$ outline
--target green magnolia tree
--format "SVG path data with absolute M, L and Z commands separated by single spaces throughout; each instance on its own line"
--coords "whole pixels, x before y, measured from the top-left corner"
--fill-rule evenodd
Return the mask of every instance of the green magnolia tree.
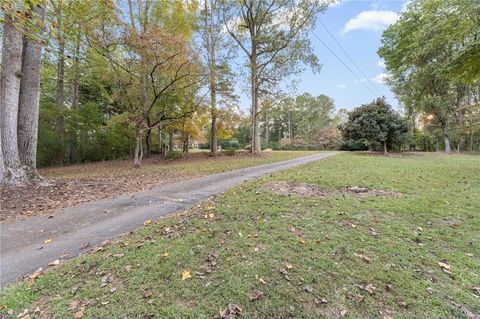
M 384 98 L 375 100 L 371 103 L 363 105 L 349 112 L 347 122 L 340 126 L 344 140 L 363 143 L 368 146 L 370 150 L 379 149 L 383 148 L 383 152 L 387 153 L 389 149 L 400 148 L 405 139 L 408 128 L 405 120 L 387 104 Z

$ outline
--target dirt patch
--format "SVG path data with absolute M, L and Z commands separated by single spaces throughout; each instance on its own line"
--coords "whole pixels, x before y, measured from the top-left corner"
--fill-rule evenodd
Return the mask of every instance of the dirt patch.
M 329 195 L 330 191 L 320 188 L 317 186 L 309 184 L 291 182 L 283 181 L 275 182 L 270 183 L 265 186 L 266 190 L 267 190 L 280 195 L 290 195 L 311 196 L 321 196 L 321 197 Z
M 321 197 L 338 194 L 347 194 L 362 197 L 376 196 L 379 197 L 394 197 L 401 196 L 401 193 L 391 191 L 370 189 L 358 186 L 354 186 L 333 190 L 329 190 L 315 185 L 303 183 L 280 181 L 278 182 L 272 182 L 265 185 L 265 189 L 271 192 L 281 195 L 295 195 L 313 197 Z

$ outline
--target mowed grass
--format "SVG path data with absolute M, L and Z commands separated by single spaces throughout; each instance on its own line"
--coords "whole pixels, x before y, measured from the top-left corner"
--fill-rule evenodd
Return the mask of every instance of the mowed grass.
M 5 289 L 0 294 L 0 314 L 15 316 L 29 308 L 30 318 L 41 317 L 70 318 L 74 316 L 86 318 L 213 318 L 229 307 L 235 312 L 242 308 L 241 318 L 471 318 L 480 312 L 480 156 L 419 156 L 391 157 L 343 154 L 239 186 L 212 200 L 187 212 L 158 221 L 133 234 L 125 236 L 107 244 L 98 251 L 64 263 L 39 277 Z M 279 181 L 306 183 L 318 186 L 327 195 L 320 197 L 276 194 L 266 190 L 266 185 Z M 348 185 L 402 193 L 401 196 L 361 196 L 339 192 Z

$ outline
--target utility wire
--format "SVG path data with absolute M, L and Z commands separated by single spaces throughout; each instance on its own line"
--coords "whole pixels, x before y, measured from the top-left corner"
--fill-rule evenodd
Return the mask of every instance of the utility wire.
M 377 94 L 359 78 L 345 62 L 339 57 L 337 55 L 324 41 L 322 41 L 320 37 L 318 37 L 312 30 L 312 33 L 314 36 L 316 38 L 329 50 L 344 67 L 363 85 L 366 89 L 372 93 L 373 97 L 376 98 L 377 96 Z
M 317 20 L 321 23 L 320 24 L 334 41 L 337 45 L 339 47 L 349 60 L 355 67 L 360 73 L 371 85 L 374 90 L 379 94 L 375 86 L 369 78 L 365 74 L 360 68 L 357 64 L 351 57 L 348 53 L 343 47 L 336 39 L 328 29 L 322 22 L 321 20 Z

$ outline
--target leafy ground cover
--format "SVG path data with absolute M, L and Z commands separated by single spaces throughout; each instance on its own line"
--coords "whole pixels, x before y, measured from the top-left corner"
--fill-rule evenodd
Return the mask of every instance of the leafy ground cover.
M 41 275 L 0 291 L 0 311 L 4 316 L 42 318 L 320 318 L 476 318 L 480 312 L 480 156 L 422 156 L 388 157 L 344 154 L 332 158 L 277 173 L 271 176 L 239 186 L 188 211 L 157 221 L 146 221 L 144 229 L 106 243 L 91 253 L 62 263 Z M 292 190 L 290 195 L 284 193 L 285 186 Z
M 1 221 L 27 217 L 33 215 L 50 213 L 83 202 L 101 199 L 127 193 L 151 189 L 152 187 L 225 171 L 290 159 L 315 153 L 306 151 L 277 151 L 264 153 L 260 156 L 254 156 L 246 152 L 237 152 L 235 156 L 222 155 L 216 158 L 212 158 L 205 152 L 194 153 L 177 161 L 167 161 L 160 157 L 156 156 L 146 159 L 140 169 L 134 169 L 130 160 L 110 161 L 41 169 L 40 174 L 48 179 L 50 185 L 37 185 L 18 188 L 0 187 L 0 204 L 2 208 Z

